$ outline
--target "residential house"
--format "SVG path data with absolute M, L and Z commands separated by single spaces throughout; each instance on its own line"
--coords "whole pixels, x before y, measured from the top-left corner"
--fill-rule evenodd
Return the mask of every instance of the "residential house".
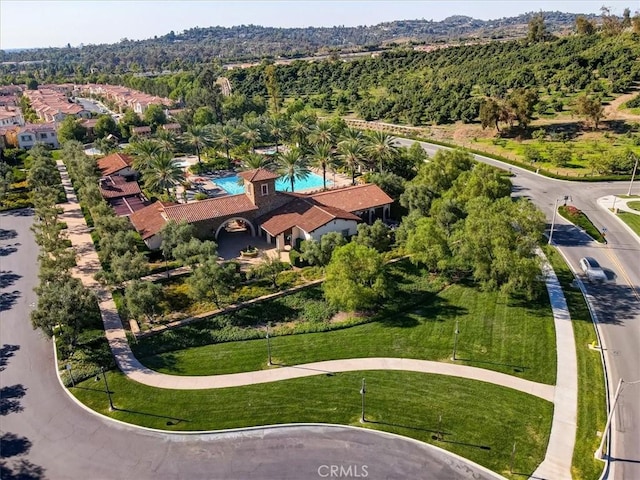
M 14 147 L 24 149 L 29 149 L 38 144 L 43 144 L 55 148 L 59 148 L 59 144 L 56 131 L 56 125 L 53 123 L 45 124 L 28 124 L 8 130 L 5 135 L 6 143 Z
M 25 122 L 24 121 L 21 110 L 19 107 L 5 105 L 0 107 L 0 127 L 19 126 L 23 126 Z
M 113 209 L 118 216 L 128 216 L 138 210 L 144 208 L 147 204 L 138 184 L 135 180 L 117 174 L 101 178 L 99 186 L 100 190 L 102 196 Z
M 132 167 L 133 159 L 131 156 L 120 153 L 113 153 L 101 158 L 97 161 L 97 165 L 103 177 L 107 177 L 117 175 L 127 178 L 135 178 L 137 174 Z

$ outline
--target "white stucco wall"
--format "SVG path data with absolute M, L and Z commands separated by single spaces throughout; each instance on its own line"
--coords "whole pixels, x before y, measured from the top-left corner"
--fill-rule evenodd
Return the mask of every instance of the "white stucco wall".
M 161 235 L 157 234 L 150 237 L 145 240 L 144 241 L 148 248 L 152 250 L 156 250 L 160 248 L 162 240 Z
M 323 226 L 309 233 L 305 233 L 305 240 L 313 239 L 319 241 L 322 236 L 327 233 L 334 232 L 342 233 L 343 230 L 348 230 L 348 235 L 355 235 L 357 232 L 357 222 L 354 220 L 334 219 L 336 220 L 331 221 Z

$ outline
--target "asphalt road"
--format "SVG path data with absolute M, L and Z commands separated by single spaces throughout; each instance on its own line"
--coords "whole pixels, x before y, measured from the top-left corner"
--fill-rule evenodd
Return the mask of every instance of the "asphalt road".
M 29 230 L 33 217 L 15 212 L 0 213 L 0 423 L 2 438 L 0 453 L 0 476 L 3 480 L 50 479 L 135 480 L 182 479 L 269 480 L 338 478 L 409 479 L 426 478 L 435 480 L 484 479 L 497 478 L 492 473 L 470 466 L 462 459 L 420 443 L 379 433 L 336 426 L 262 428 L 246 432 L 185 435 L 149 432 L 112 422 L 85 411 L 69 398 L 56 380 L 51 343 L 31 328 L 28 315 L 36 298 L 32 290 L 37 280 L 36 260 L 38 249 Z
M 600 334 L 605 348 L 605 356 L 609 372 L 609 387 L 612 398 L 620 377 L 626 382 L 640 381 L 640 244 L 614 217 L 597 205 L 597 199 L 612 194 L 627 194 L 629 182 L 572 182 L 547 178 L 524 169 L 513 167 L 483 156 L 475 155 L 477 160 L 502 168 L 512 168 L 513 196 L 522 196 L 530 199 L 546 214 L 550 226 L 556 201 L 563 205 L 565 196 L 571 197 L 567 202 L 582 210 L 600 230 L 606 228 L 607 246 L 600 245 L 557 215 L 553 236 L 553 240 L 570 262 L 575 272 L 581 272 L 577 261 L 584 256 L 592 256 L 602 265 L 610 280 L 606 285 L 594 285 L 584 282 L 588 292 L 594 299 L 593 303 L 598 318 Z M 621 479 L 640 479 L 640 384 L 626 386 L 621 393 L 616 409 L 613 425 L 610 478 Z M 421 143 L 431 157 L 442 147 L 431 144 Z M 640 194 L 640 179 L 636 179 L 632 194 Z M 411 145 L 412 140 L 399 139 L 398 144 Z

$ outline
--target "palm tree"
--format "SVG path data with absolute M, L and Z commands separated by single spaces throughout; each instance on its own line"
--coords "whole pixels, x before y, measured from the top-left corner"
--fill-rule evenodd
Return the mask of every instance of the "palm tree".
M 311 172 L 310 172 L 307 159 L 302 154 L 298 148 L 293 148 L 277 157 L 278 168 L 278 173 L 291 183 L 291 191 L 294 192 L 294 186 L 295 180 L 302 180 L 308 177 Z
M 248 119 L 240 129 L 241 131 L 240 135 L 249 145 L 255 154 L 255 147 L 262 139 L 263 135 L 261 122 L 257 119 Z
M 151 139 L 142 139 L 132 143 L 130 147 L 133 154 L 134 155 L 133 166 L 135 170 L 143 174 L 147 169 L 149 165 L 155 157 L 158 154 L 163 151 L 163 147 L 157 140 Z
M 355 173 L 357 168 L 362 165 L 365 159 L 364 154 L 364 149 L 360 141 L 351 139 L 353 140 L 343 140 L 338 145 L 338 149 L 339 155 L 346 166 L 350 169 L 352 178 L 352 185 L 355 185 Z
M 156 132 L 155 136 L 158 142 L 162 147 L 165 150 L 173 154 L 177 149 L 178 141 L 179 140 L 176 134 L 170 130 L 158 129 Z
M 216 125 L 212 132 L 212 136 L 213 144 L 219 149 L 223 149 L 225 150 L 228 162 L 231 162 L 230 154 L 230 150 L 239 144 L 239 136 L 237 130 L 230 125 Z
M 184 171 L 173 158 L 171 154 L 165 151 L 162 151 L 153 157 L 146 170 L 143 177 L 145 184 L 149 189 L 157 191 L 166 191 L 168 197 L 170 195 L 170 189 L 184 182 L 185 178 Z
M 361 130 L 359 130 L 351 128 L 347 128 L 341 133 L 340 138 L 340 142 L 345 141 L 354 140 L 360 142 L 364 141 L 363 140 L 363 134 Z
M 212 144 L 211 135 L 208 126 L 192 125 L 183 136 L 185 143 L 195 148 L 200 167 L 202 166 L 201 157 L 201 152 Z
M 280 140 L 287 134 L 289 130 L 289 126 L 287 120 L 282 115 L 276 115 L 268 119 L 268 128 L 271 135 L 274 138 L 275 142 L 276 153 L 278 153 Z
M 394 143 L 393 137 L 381 131 L 372 131 L 367 134 L 367 151 L 374 161 L 377 160 L 379 167 L 379 172 L 383 174 L 384 168 L 384 162 L 393 160 L 397 154 L 398 150 Z
M 323 189 L 326 190 L 326 171 L 328 166 L 329 167 L 335 170 L 336 162 L 332 148 L 328 143 L 322 143 L 313 147 L 311 155 L 311 159 L 313 166 L 322 169 L 323 175 Z
M 325 143 L 330 145 L 334 145 L 335 138 L 334 127 L 330 122 L 326 121 L 320 121 L 312 130 L 309 135 L 310 142 L 315 145 Z
M 296 146 L 300 148 L 304 148 L 307 142 L 307 137 L 310 133 L 315 123 L 315 119 L 306 112 L 300 111 L 291 116 L 290 123 L 290 133 L 292 137 L 296 142 Z
M 250 153 L 242 160 L 241 167 L 244 170 L 250 170 L 262 168 L 269 169 L 272 167 L 272 160 L 265 156 L 255 153 Z

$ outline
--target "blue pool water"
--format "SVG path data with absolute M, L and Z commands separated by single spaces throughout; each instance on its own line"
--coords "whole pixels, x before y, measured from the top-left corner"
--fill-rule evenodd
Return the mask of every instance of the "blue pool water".
M 228 193 L 233 195 L 243 193 L 243 187 L 239 182 L 239 177 L 235 174 L 234 176 L 222 177 L 215 180 L 214 183 Z M 295 180 L 294 185 L 296 193 L 297 192 L 309 189 L 315 189 L 322 188 L 323 184 L 322 176 L 311 173 L 308 177 L 303 180 Z M 281 191 L 291 191 L 290 181 L 283 178 L 278 178 L 276 181 L 276 190 Z M 327 187 L 331 186 L 333 182 L 327 177 Z

